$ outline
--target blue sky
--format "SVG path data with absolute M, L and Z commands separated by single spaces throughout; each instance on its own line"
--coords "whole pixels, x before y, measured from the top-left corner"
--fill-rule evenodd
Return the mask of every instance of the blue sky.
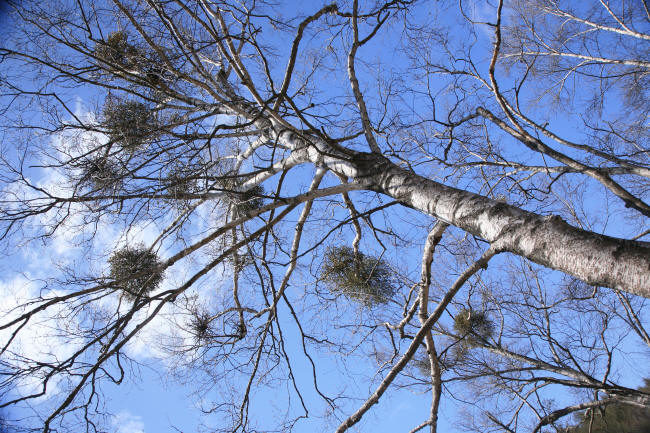
M 213 379 L 199 371 L 183 378 L 185 385 L 167 376 L 169 366 L 165 360 L 165 354 L 156 346 L 161 334 L 173 331 L 173 308 L 167 316 L 151 324 L 142 337 L 129 346 L 129 353 L 140 365 L 129 371 L 129 379 L 119 387 L 107 383 L 102 389 L 107 411 L 115 415 L 105 422 L 118 433 L 173 432 L 173 426 L 186 433 L 193 431 L 202 423 L 219 422 L 218 414 L 202 418 L 195 401 L 212 397 L 226 391 L 217 381 L 205 397 L 197 389 L 197 384 Z M 97 232 L 90 231 L 84 235 L 98 234 L 90 252 L 76 245 L 80 235 L 76 227 L 63 227 L 45 246 L 32 243 L 28 249 L 18 248 L 0 262 L 0 269 L 11 276 L 0 280 L 3 295 L 10 292 L 19 297 L 26 294 L 36 295 L 43 284 L 38 280 L 56 274 L 60 269 L 49 265 L 55 263 L 89 273 L 105 270 L 107 250 L 111 245 L 138 242 L 150 243 L 164 225 L 142 224 L 127 234 L 122 225 L 101 225 Z M 357 431 L 391 432 L 408 430 L 424 420 L 429 410 L 430 394 L 424 386 L 392 388 L 358 426 Z M 342 405 L 352 411 L 373 391 L 385 371 L 376 374 L 377 364 L 374 359 L 358 356 L 346 364 L 341 355 L 312 351 L 318 363 L 318 374 L 323 391 L 334 393 L 347 385 L 360 398 Z M 281 308 L 279 316 L 294 374 L 298 378 L 311 414 L 317 417 L 327 414 L 327 406 L 317 397 L 310 379 L 311 367 L 301 350 L 298 331 L 286 308 Z M 259 420 L 276 417 L 285 405 L 287 382 L 274 382 L 269 386 L 259 385 L 252 411 Z M 400 55 L 392 50 L 396 42 L 383 34 L 372 44 L 361 49 L 359 57 L 382 58 L 385 67 L 402 67 Z M 407 210 L 380 222 L 388 226 L 399 226 L 401 221 L 416 222 L 422 225 L 407 232 L 407 236 L 424 241 L 427 225 L 432 220 Z M 40 350 L 66 344 L 34 329 L 21 343 L 28 350 Z M 67 94 L 77 100 L 77 115 L 92 116 L 93 100 L 99 96 L 85 89 L 68 89 Z M 208 300 L 219 299 L 230 283 L 225 277 L 222 281 L 207 281 L 197 287 L 196 294 Z M 461 431 L 454 428 L 458 414 L 452 398 L 443 398 L 440 432 Z M 412 248 L 409 253 L 399 256 L 400 252 L 388 253 L 395 262 L 406 264 L 419 262 L 420 249 Z M 549 116 L 556 130 L 577 135 L 570 121 L 561 115 Z M 313 432 L 322 426 L 320 418 L 301 420 L 295 427 L 295 432 Z M 170 285 L 183 281 L 200 262 L 188 264 L 165 281 Z M 622 234 L 629 229 L 618 222 L 603 222 L 597 229 L 614 234 Z M 191 230 L 190 237 L 209 227 L 212 222 L 206 209 Z M 64 182 L 58 174 L 33 173 L 43 185 L 56 185 Z M 372 67 L 359 67 L 362 86 L 375 87 Z M 471 7 L 473 18 L 488 18 L 494 9 L 488 6 Z M 488 29 L 477 33 L 480 40 L 478 47 L 488 47 L 493 37 Z M 357 306 L 351 306 L 339 313 L 346 318 L 367 314 Z M 646 372 L 641 367 L 634 372 L 639 376 L 626 378 L 630 386 L 636 386 Z M 334 237 L 336 241 L 349 243 L 353 235 L 352 230 L 346 230 Z M 168 257 L 179 247 L 170 241 L 164 244 L 161 253 Z M 321 6 L 322 2 L 302 2 L 299 7 L 309 12 Z M 289 290 L 290 299 L 301 299 L 301 286 L 297 284 Z M 317 46 L 325 36 L 320 35 L 305 43 L 304 50 Z M 364 246 L 370 249 L 378 249 L 377 244 L 367 235 Z M 20 408 L 10 410 L 10 416 L 21 417 L 27 412 Z M 115 307 L 115 300 L 106 299 L 104 307 Z M 350 375 L 338 375 L 343 367 L 350 369 Z M 647 353 L 640 353 L 638 366 L 647 358 Z M 5 309 L 14 301 L 8 297 L 4 297 Z M 334 318 L 336 313 L 324 312 L 323 317 Z M 293 5 L 285 4 L 288 13 L 294 13 Z M 245 382 L 239 380 L 229 386 L 244 386 Z M 171 213 L 161 220 L 167 222 L 174 217 Z M 342 331 L 337 331 L 342 336 L 357 338 Z M 96 258 L 96 264 L 89 266 L 89 258 Z M 599 203 L 587 201 L 587 205 L 598 207 Z M 305 184 L 295 184 L 294 189 L 304 188 Z M 278 62 L 277 70 L 282 71 L 283 62 Z M 318 236 L 318 222 L 312 228 Z M 336 427 L 336 420 L 330 420 L 330 427 Z M 56 140 L 64 141 L 69 137 L 59 136 Z M 295 211 L 288 220 L 298 218 Z M 305 181 L 312 174 L 304 172 Z M 550 281 L 560 281 L 556 274 Z M 217 278 L 220 272 L 214 272 L 211 277 Z M 460 40 L 467 35 L 456 34 Z M 326 182 L 335 182 L 331 177 Z

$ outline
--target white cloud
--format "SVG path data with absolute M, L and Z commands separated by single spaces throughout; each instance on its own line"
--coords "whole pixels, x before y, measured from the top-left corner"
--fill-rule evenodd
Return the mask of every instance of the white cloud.
M 4 355 L 4 359 L 7 364 L 13 364 L 19 369 L 26 367 L 25 360 L 37 360 L 44 363 L 51 363 L 70 357 L 80 346 L 81 342 L 71 338 L 64 338 L 61 334 L 60 329 L 74 325 L 65 320 L 67 313 L 65 305 L 56 304 L 39 314 L 34 314 L 26 325 L 22 327 L 8 347 L 8 352 Z M 7 323 L 23 314 L 36 305 L 26 306 L 27 302 L 39 298 L 39 284 L 22 275 L 7 281 L 0 280 L 0 311 L 1 323 Z M 17 383 L 17 391 L 22 394 L 29 394 L 40 391 L 42 386 L 40 376 L 24 377 Z M 47 393 L 44 398 L 57 394 L 60 390 L 58 386 L 60 378 L 54 375 L 48 383 Z M 7 329 L 0 331 L 0 345 L 4 346 L 22 322 Z M 48 298 L 61 293 L 49 291 Z
M 62 212 L 51 211 L 29 221 L 24 229 L 26 237 L 36 237 L 42 233 L 44 227 L 58 226 L 47 244 L 31 243 L 20 251 L 20 271 L 29 272 L 31 278 L 20 276 L 0 281 L 0 324 L 26 311 L 24 305 L 39 299 L 42 283 L 34 283 L 36 279 L 49 280 L 49 284 L 57 284 L 52 280 L 60 276 L 63 281 L 70 276 L 62 273 L 64 267 L 80 277 L 99 276 L 107 270 L 106 258 L 118 247 L 140 243 L 149 247 L 175 216 L 172 212 L 155 222 L 142 221 L 132 225 L 127 230 L 123 225 L 111 223 L 110 219 L 100 219 L 97 224 L 85 224 L 84 217 L 87 210 L 84 204 L 73 203 Z M 27 358 L 44 362 L 66 359 L 79 347 L 79 343 L 65 338 L 66 330 L 73 335 L 81 335 L 78 328 L 82 328 L 81 318 L 71 314 L 63 304 L 54 306 L 35 316 L 12 343 L 10 350 Z M 168 358 L 168 353 L 161 347 L 172 338 L 182 343 L 189 343 L 192 336 L 178 329 L 178 323 L 182 322 L 184 309 L 176 305 L 166 305 L 157 317 L 153 320 L 128 343 L 126 349 L 129 354 L 139 360 L 155 358 L 161 360 Z M 41 164 L 47 166 L 83 154 L 105 142 L 107 138 L 102 134 L 86 131 L 66 132 L 53 136 L 51 148 L 54 154 L 42 157 Z M 34 184 L 54 195 L 65 197 L 72 193 L 69 175 L 52 167 L 34 173 Z M 204 264 L 206 257 L 184 260 L 168 271 L 160 291 L 177 287 Z M 215 217 L 211 207 L 207 205 L 200 207 L 186 234 L 189 244 L 215 226 Z M 129 308 L 128 303 L 119 304 L 119 292 L 94 301 L 95 308 L 105 309 L 108 314 L 117 310 Z M 208 285 L 199 284 L 188 291 L 187 296 L 199 293 L 205 300 L 215 293 L 215 281 Z M 27 187 L 16 187 L 15 196 L 25 199 L 36 199 L 41 194 Z M 173 237 L 165 241 L 159 251 L 162 259 L 176 251 Z M 94 122 L 94 114 L 86 110 L 78 100 L 76 116 L 90 123 Z M 40 377 L 23 382 L 20 392 L 25 393 L 39 389 Z M 152 310 L 153 306 L 135 316 L 125 332 L 129 332 Z M 62 285 L 42 293 L 47 297 L 65 293 L 66 287 Z M 9 339 L 14 328 L 0 332 L 0 345 Z M 51 381 L 48 387 L 48 395 L 54 395 L 58 389 Z M 129 429 L 120 431 L 140 431 L 129 422 L 125 422 Z M 58 225 L 64 215 L 66 221 Z M 84 250 L 83 245 L 92 247 Z
M 145 433 L 145 426 L 143 421 L 141 417 L 134 415 L 127 411 L 122 411 L 113 417 L 112 424 L 113 427 L 116 428 L 116 433 Z

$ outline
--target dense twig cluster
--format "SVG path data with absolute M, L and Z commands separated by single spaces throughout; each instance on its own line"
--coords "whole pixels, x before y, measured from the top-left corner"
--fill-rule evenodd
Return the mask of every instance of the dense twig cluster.
M 229 197 L 237 215 L 243 215 L 251 211 L 261 208 L 264 204 L 264 197 L 265 192 L 263 187 L 260 185 L 255 185 L 255 186 L 247 190 L 240 192 L 233 192 L 229 194 Z
M 388 302 L 396 292 L 397 288 L 394 277 L 394 273 L 384 260 L 360 253 L 355 253 L 351 247 L 332 247 L 328 249 L 325 255 L 321 271 L 321 277 L 327 284 L 330 290 L 335 293 L 340 293 L 369 307 Z
M 196 173 L 190 169 L 179 168 L 171 171 L 163 180 L 163 184 L 167 194 L 171 195 L 175 201 L 186 199 L 187 195 L 196 192 L 198 187 L 196 177 L 195 179 Z
M 100 192 L 109 193 L 119 189 L 124 180 L 123 176 L 120 171 L 118 166 L 103 156 L 82 160 L 78 165 L 81 172 L 80 179 L 80 184 L 89 186 L 92 190 Z
M 154 95 L 159 88 L 165 88 L 173 83 L 174 77 L 156 51 L 162 50 L 159 46 L 148 50 L 129 41 L 129 35 L 123 31 L 117 31 L 109 34 L 105 41 L 97 42 L 93 55 L 106 64 L 105 68 L 109 69 L 112 73 L 103 72 L 103 76 L 110 81 L 115 78 L 114 74 L 131 75 L 138 83 L 153 87 Z M 169 57 L 165 61 L 170 62 Z
M 126 299 L 135 300 L 142 296 L 146 295 L 158 288 L 163 279 L 163 272 L 160 261 L 155 253 L 141 244 L 133 246 L 127 246 L 113 253 L 108 261 L 110 265 L 110 276 L 115 282 L 113 286 L 123 292 Z
M 211 332 L 211 328 L 212 318 L 211 314 L 207 311 L 203 310 L 197 310 L 193 312 L 189 322 L 189 329 L 191 334 L 193 335 L 197 342 L 201 342 L 210 336 Z
M 228 202 L 232 207 L 233 216 L 242 216 L 251 211 L 258 209 L 264 205 L 264 198 L 265 192 L 263 186 L 257 185 L 245 190 L 240 189 L 242 182 L 230 177 L 225 177 L 219 180 L 219 183 L 226 196 Z
M 140 147 L 144 142 L 152 139 L 152 135 L 156 129 L 156 120 L 152 109 L 146 104 L 142 102 L 134 100 L 122 100 L 109 98 L 104 106 L 103 113 L 103 120 L 101 125 L 106 131 L 111 141 L 117 143 L 123 148 L 127 150 L 133 151 Z
M 139 55 L 139 50 L 128 41 L 128 35 L 123 31 L 117 31 L 109 34 L 105 41 L 100 42 L 96 45 L 94 54 L 98 58 L 112 66 L 127 68 L 133 67 L 136 63 Z
M 492 335 L 494 331 L 494 327 L 492 323 L 489 319 L 486 312 L 469 309 L 463 309 L 458 312 L 454 318 L 454 329 L 470 346 L 478 342 L 488 340 Z

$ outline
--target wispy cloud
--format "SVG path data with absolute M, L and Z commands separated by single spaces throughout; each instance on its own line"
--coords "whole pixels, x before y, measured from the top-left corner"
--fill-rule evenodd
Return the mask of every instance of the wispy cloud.
M 133 414 L 127 411 L 122 411 L 113 417 L 112 426 L 116 429 L 116 433 L 145 433 L 145 425 L 140 416 L 133 415 Z
M 83 287 L 61 283 L 71 276 L 92 281 L 93 277 L 107 275 L 108 266 L 107 259 L 113 251 L 127 245 L 141 243 L 149 247 L 175 216 L 171 213 L 154 221 L 139 221 L 126 226 L 109 218 L 101 219 L 94 224 L 87 224 L 83 221 L 87 211 L 84 203 L 70 203 L 64 215 L 53 210 L 26 222 L 23 235 L 27 238 L 38 238 L 46 228 L 56 226 L 57 230 L 47 238 L 47 243 L 31 242 L 17 252 L 14 266 L 24 274 L 13 278 L 0 276 L 0 323 L 5 323 L 27 311 L 29 302 L 39 302 Z M 83 338 L 66 337 L 68 330 L 72 336 L 87 335 L 88 322 L 84 322 L 84 316 L 70 314 L 69 307 L 76 302 L 72 300 L 65 304 L 56 304 L 34 315 L 9 346 L 10 359 L 18 369 L 25 360 L 52 362 L 66 359 L 82 346 Z M 171 342 L 181 345 L 193 344 L 193 337 L 184 330 L 188 317 L 186 308 L 179 303 L 166 305 L 160 313 L 123 348 L 130 356 L 139 360 L 151 359 L 168 360 L 169 354 L 164 347 Z M 86 131 L 66 132 L 53 137 L 52 148 L 59 150 L 55 154 L 43 157 L 42 166 L 54 165 L 83 154 L 108 140 L 103 134 Z M 73 193 L 73 183 L 70 179 L 70 172 L 51 168 L 34 171 L 31 183 L 56 196 L 67 197 Z M 185 282 L 187 278 L 203 266 L 205 261 L 214 259 L 208 253 L 203 259 L 194 257 L 192 261 L 185 261 L 167 272 L 161 291 L 174 289 Z M 192 242 L 218 223 L 211 212 L 199 209 L 199 218 L 185 232 L 188 242 Z M 94 311 L 105 311 L 107 316 L 119 309 L 129 309 L 130 305 L 119 300 L 121 294 L 117 291 L 94 301 Z M 198 284 L 184 294 L 189 298 L 201 298 L 211 302 L 218 293 L 219 282 L 213 279 L 209 285 Z M 19 393 L 26 394 L 38 391 L 42 385 L 39 377 L 32 377 L 17 384 Z M 24 200 L 49 199 L 40 197 L 34 189 L 22 186 L 10 191 Z M 166 240 L 155 248 L 162 259 L 177 251 L 172 240 Z M 138 432 L 139 418 L 118 418 L 124 427 L 119 432 Z M 95 114 L 86 110 L 79 102 L 75 116 L 89 123 L 95 122 Z M 137 313 L 124 331 L 128 333 L 151 312 L 153 307 Z M 49 382 L 45 400 L 61 391 L 57 376 Z M 8 342 L 18 325 L 0 332 L 0 347 Z M 79 310 L 90 314 L 86 307 Z M 164 363 L 171 368 L 172 360 Z
M 65 315 L 65 305 L 55 305 L 43 314 L 28 321 L 16 335 L 4 356 L 4 361 L 9 365 L 15 365 L 19 369 L 36 360 L 43 362 L 53 362 L 70 357 L 80 346 L 81 341 L 71 338 L 62 337 L 58 329 L 66 325 L 62 322 Z M 4 318 L 3 323 L 8 322 L 26 312 L 29 307 L 24 306 L 26 302 L 38 298 L 40 289 L 39 284 L 27 276 L 20 275 L 10 280 L 0 280 L 0 317 Z M 41 378 L 25 376 L 15 383 L 18 392 L 22 394 L 29 394 L 37 392 L 42 388 Z M 59 392 L 59 378 L 55 375 L 48 383 L 47 391 L 43 398 L 47 398 Z M 4 344 L 9 341 L 17 326 L 14 326 L 0 331 L 0 342 Z M 56 296 L 58 292 L 50 292 L 50 296 Z M 70 327 L 75 324 L 66 323 Z

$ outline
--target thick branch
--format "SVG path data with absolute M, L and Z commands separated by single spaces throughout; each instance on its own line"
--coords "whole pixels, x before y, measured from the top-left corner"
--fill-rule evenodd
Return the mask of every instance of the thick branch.
M 527 258 L 541 265 L 570 274 L 592 285 L 613 288 L 644 297 L 650 298 L 650 247 L 649 243 L 615 238 L 583 230 L 570 225 L 557 216 L 542 216 L 511 205 L 441 184 L 401 168 L 384 158 L 368 154 L 358 154 L 350 165 L 357 170 L 356 180 L 370 189 L 389 195 L 407 205 L 443 220 L 491 243 L 498 241 L 504 250 Z
M 499 250 L 495 248 L 490 248 L 479 259 L 463 272 L 442 299 L 434 311 L 422 325 L 420 329 L 414 337 L 406 352 L 393 367 L 375 391 L 357 411 L 349 417 L 337 428 L 336 433 L 342 433 L 358 422 L 371 407 L 377 403 L 383 394 L 398 375 L 412 358 L 425 337 L 430 331 L 431 327 L 438 321 L 440 317 L 456 294 L 469 278 L 485 267 L 489 261 Z

